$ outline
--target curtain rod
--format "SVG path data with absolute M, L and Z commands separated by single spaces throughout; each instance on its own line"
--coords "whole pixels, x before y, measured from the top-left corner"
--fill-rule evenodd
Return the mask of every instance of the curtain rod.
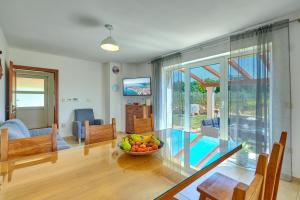
M 149 61 L 146 63 L 150 64 L 154 60 L 160 59 L 161 58 L 166 57 L 173 54 L 186 52 L 191 51 L 197 48 L 201 48 L 201 46 L 210 45 L 208 44 L 214 41 L 225 41 L 229 36 L 242 32 L 253 29 L 269 24 L 275 23 L 277 21 L 273 20 L 269 20 L 269 21 L 264 22 L 251 26 L 250 27 L 241 29 L 224 35 L 210 40 L 204 42 L 198 43 L 194 45 L 187 47 L 168 53 L 153 58 Z M 300 18 L 296 18 L 296 19 L 291 20 L 290 19 L 288 23 L 299 22 L 300 24 Z

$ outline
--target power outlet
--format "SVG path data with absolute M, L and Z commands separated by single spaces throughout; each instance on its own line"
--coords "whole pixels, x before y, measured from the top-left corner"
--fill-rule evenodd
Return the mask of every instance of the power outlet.
M 63 128 L 67 126 L 66 125 L 65 123 L 61 123 L 61 127 Z

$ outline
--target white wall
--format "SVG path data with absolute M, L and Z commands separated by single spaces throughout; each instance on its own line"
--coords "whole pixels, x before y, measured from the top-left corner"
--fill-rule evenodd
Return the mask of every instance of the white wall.
M 119 63 L 106 63 L 105 65 L 106 83 L 105 81 L 106 89 L 106 96 L 107 94 L 105 106 L 106 108 L 106 117 L 105 122 L 107 123 L 111 123 L 112 118 L 116 118 L 116 127 L 117 131 L 123 131 L 123 125 L 122 106 L 122 102 L 123 100 L 122 95 L 121 80 L 123 72 L 122 65 Z M 120 69 L 119 73 L 113 73 L 112 69 L 114 66 L 118 67 Z
M 106 115 L 105 119 L 106 123 L 110 122 L 112 117 L 116 118 L 117 122 L 117 131 L 125 131 L 126 116 L 125 107 L 128 101 L 134 102 L 145 103 L 145 97 L 123 97 L 123 87 L 122 82 L 123 78 L 131 78 L 145 76 L 151 76 L 151 70 L 150 66 L 134 64 L 118 63 L 107 63 L 103 65 L 105 65 L 106 83 L 106 95 L 107 93 L 105 107 L 107 108 Z M 119 74 L 112 74 L 112 66 L 119 66 L 120 70 Z M 118 85 L 118 90 L 116 91 L 112 89 L 114 85 Z
M 59 111 L 60 133 L 63 136 L 68 136 L 72 135 L 72 122 L 74 119 L 74 114 L 73 110 L 77 108 L 93 108 L 94 110 L 95 117 L 103 119 L 105 118 L 105 77 L 104 68 L 101 63 L 94 62 L 50 54 L 37 52 L 15 48 L 9 48 L 9 58 L 15 64 L 39 67 L 51 68 L 59 70 Z M 63 101 L 63 99 L 67 99 L 69 98 L 78 98 L 80 101 Z
M 0 123 L 4 121 L 5 119 L 5 100 L 6 102 L 5 89 L 6 82 L 5 78 L 6 66 L 8 63 L 8 47 L 6 39 L 0 26 L 0 49 L 2 52 L 1 56 L 0 54 L 1 63 L 3 70 L 3 76 L 1 80 L 0 81 Z

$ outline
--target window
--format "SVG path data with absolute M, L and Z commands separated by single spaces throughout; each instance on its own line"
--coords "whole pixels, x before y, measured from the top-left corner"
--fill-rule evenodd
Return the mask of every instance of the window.
M 44 97 L 45 99 L 45 79 L 41 78 L 16 77 L 16 106 L 20 108 L 21 107 L 44 107 L 45 102 Z
M 169 73 L 162 79 L 173 84 L 164 84 L 170 87 L 171 94 L 166 92 L 167 96 L 166 99 L 171 102 L 171 109 L 168 108 L 167 121 L 171 121 L 170 127 L 187 131 L 206 134 L 210 131 L 211 134 L 218 135 L 222 133 L 221 137 L 225 139 L 227 138 L 227 123 L 228 113 L 227 108 L 228 101 L 226 101 L 227 97 L 227 69 L 225 68 L 226 58 L 223 56 L 220 57 L 201 61 L 192 62 L 178 66 L 166 66 L 164 70 Z M 203 124 L 207 124 L 206 121 L 212 122 L 211 127 L 203 127 Z

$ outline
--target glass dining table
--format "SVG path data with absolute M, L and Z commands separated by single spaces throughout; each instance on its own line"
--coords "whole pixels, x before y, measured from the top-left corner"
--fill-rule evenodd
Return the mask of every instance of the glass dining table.
M 202 176 L 241 149 L 242 145 L 230 140 L 223 140 L 196 133 L 172 129 L 165 130 L 153 132 L 164 144 L 162 148 L 157 152 L 150 155 L 140 156 L 135 156 L 129 155 L 120 150 L 117 144 L 123 135 L 119 135 L 117 139 L 86 146 L 80 146 L 56 152 L 32 156 L 4 162 L 0 162 L 0 199 L 103 199 L 170 199 L 184 188 Z

